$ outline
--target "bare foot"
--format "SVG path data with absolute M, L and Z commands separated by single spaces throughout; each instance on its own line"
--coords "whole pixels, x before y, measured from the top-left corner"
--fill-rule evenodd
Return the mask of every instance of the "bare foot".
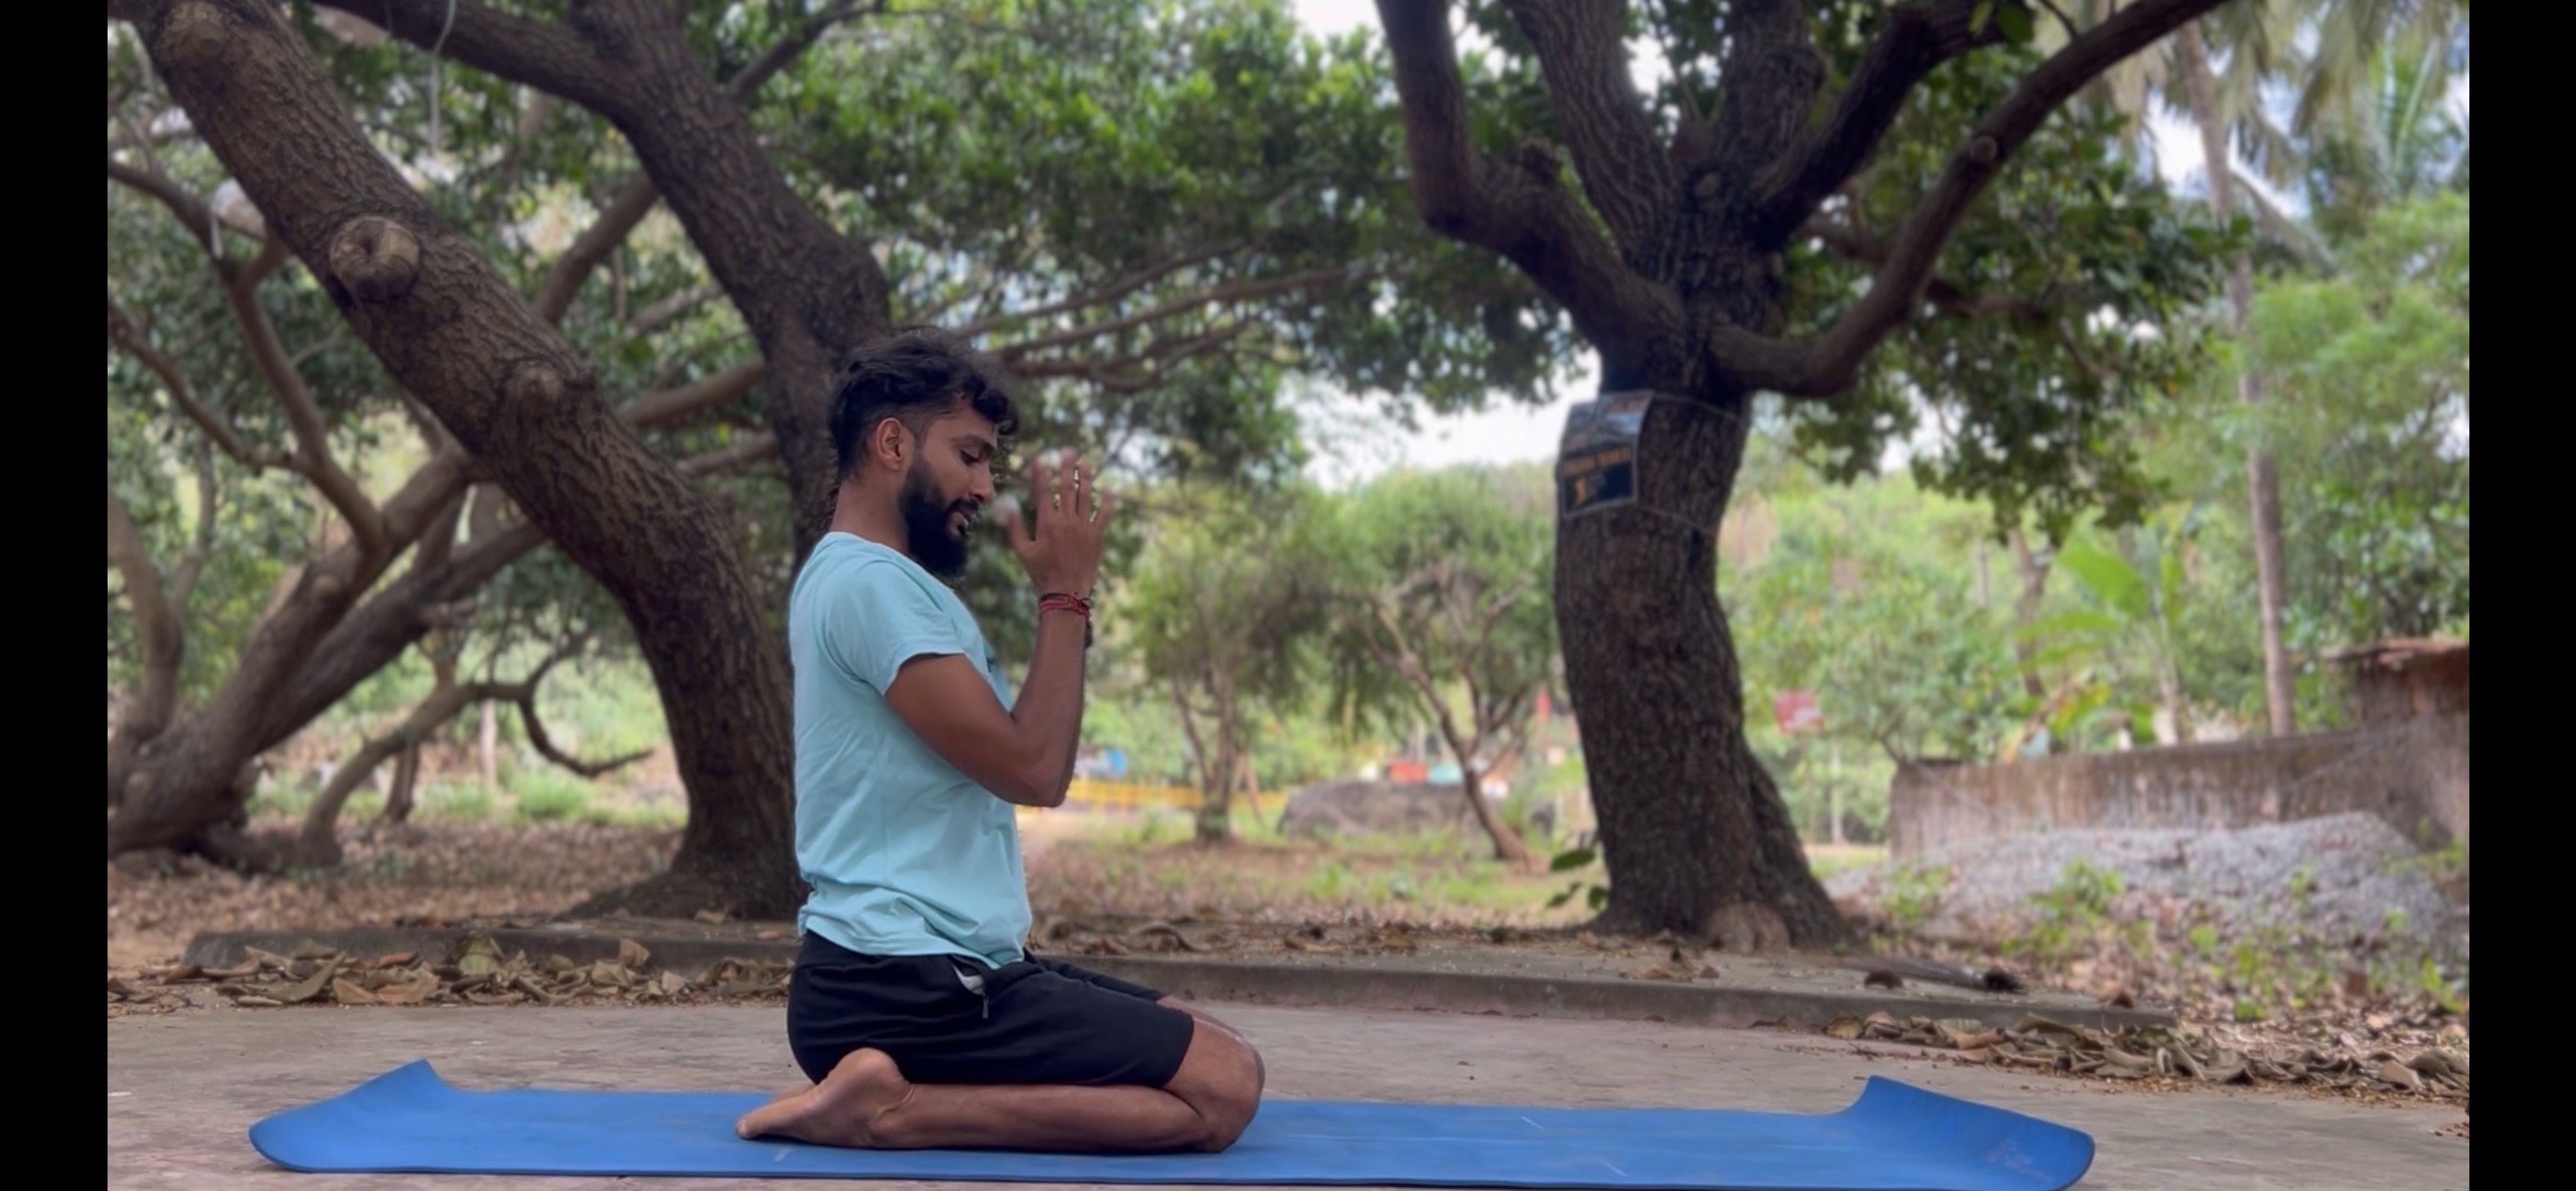
M 766 1103 L 772 1105 L 804 1095 L 812 1091 L 816 1085 L 809 1081 L 789 1088 L 781 1092 Z
M 883 1148 L 877 1129 L 878 1119 L 907 1100 L 913 1090 L 888 1055 L 874 1049 L 861 1049 L 843 1058 L 821 1084 L 785 1095 L 742 1117 L 736 1131 L 744 1140 L 776 1135 L 810 1143 L 856 1148 Z

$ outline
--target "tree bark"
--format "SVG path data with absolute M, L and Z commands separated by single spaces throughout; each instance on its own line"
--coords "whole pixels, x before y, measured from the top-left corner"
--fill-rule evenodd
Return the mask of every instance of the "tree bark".
M 112 12 L 136 21 L 155 66 L 207 144 L 263 214 L 268 229 L 305 262 L 396 382 L 420 399 L 509 493 L 530 519 L 620 600 L 672 718 L 673 744 L 694 805 L 670 873 L 614 904 L 654 913 L 718 906 L 749 916 L 786 916 L 803 898 L 790 848 L 792 730 L 783 652 L 773 647 L 729 518 L 615 417 L 589 368 L 402 179 L 350 119 L 310 55 L 272 7 L 247 0 L 118 0 Z M 307 649 L 336 616 L 279 631 L 271 648 Z M 262 702 L 231 713 L 255 718 Z
M 1460 765 L 1462 791 L 1472 814 L 1491 842 L 1496 860 L 1523 867 L 1529 867 L 1535 859 L 1525 840 L 1506 823 L 1484 797 L 1481 788 L 1482 777 L 1475 762 L 1475 743 L 1463 742 L 1451 735 L 1449 744 Z
M 1241 712 L 1233 682 L 1228 676 L 1211 670 L 1205 682 L 1214 721 L 1214 752 L 1201 763 L 1202 797 L 1194 827 L 1194 841 L 1203 846 L 1221 844 L 1231 838 L 1231 801 L 1245 756 L 1240 721 Z
M 1733 640 L 1716 594 L 1716 538 L 1749 427 L 1740 400 L 1731 407 L 1657 401 L 1639 442 L 1639 504 L 1665 513 L 1659 516 L 1632 505 L 1559 518 L 1555 591 L 1567 682 L 1578 707 L 1603 856 L 1613 878 L 1598 929 L 1645 933 L 1670 929 L 1740 951 L 1841 939 L 1847 929 L 1807 863 L 1793 818 L 1744 738 L 1742 684 Z
M 414 742 L 396 758 L 396 770 L 381 817 L 382 822 L 394 824 L 406 824 L 415 809 L 417 784 L 421 767 L 423 750 L 419 742 Z
M 2009 534 L 2020 586 L 2015 606 L 2016 625 L 2025 627 L 2034 622 L 2044 597 L 2049 568 L 2039 564 L 2030 548 L 2024 531 L 2017 527 Z M 2036 665 L 2037 646 L 2031 641 L 2016 634 L 2013 648 L 2020 667 L 2025 694 L 2036 703 L 2047 700 L 2048 688 Z M 2052 740 L 2049 749 L 2056 752 L 2056 742 Z
M 2271 733 L 2278 738 L 2297 733 L 2294 679 L 2282 631 L 2286 589 L 2277 466 L 2259 439 L 2246 453 L 2250 511 L 2258 576 L 2259 628 L 2264 657 L 2266 699 Z M 2202 143 L 2210 204 L 2223 219 L 2239 210 L 2229 133 L 2216 97 L 2216 82 L 2199 29 L 2194 23 L 2176 33 L 2176 64 L 2184 75 L 2184 90 Z M 2232 263 L 2226 286 L 2231 327 L 2241 354 L 2238 381 L 2240 401 L 2252 407 L 2266 400 L 2264 378 L 2252 336 L 2253 273 L 2251 253 L 2239 253 Z
M 178 671 L 183 657 L 185 639 L 179 612 L 165 594 L 161 573 L 111 481 L 107 493 L 107 544 L 109 560 L 124 581 L 125 593 L 141 643 L 143 673 L 138 690 L 126 706 L 107 742 L 107 802 L 111 808 L 120 802 L 139 748 L 166 729 L 176 707 Z
M 342 854 L 334 831 L 341 811 L 351 794 L 387 759 L 416 752 L 420 739 L 449 721 L 469 703 L 508 696 L 508 691 L 486 684 L 455 685 L 439 684 L 395 729 L 365 743 L 355 755 L 334 770 L 328 783 L 308 809 L 295 846 L 297 863 L 311 867 L 327 867 L 339 864 Z

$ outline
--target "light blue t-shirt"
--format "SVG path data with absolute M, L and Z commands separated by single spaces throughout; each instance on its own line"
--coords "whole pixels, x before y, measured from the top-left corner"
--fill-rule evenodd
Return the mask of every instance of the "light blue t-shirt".
M 793 584 L 788 621 L 794 679 L 796 849 L 809 895 L 798 916 L 799 928 L 856 952 L 879 955 L 968 954 L 996 967 L 1019 960 L 1031 920 L 1013 805 L 984 789 L 926 745 L 888 706 L 883 694 L 906 661 L 923 655 L 964 654 L 984 673 L 1006 708 L 1012 698 L 979 628 L 956 595 L 903 553 L 850 534 L 834 531 L 819 541 Z

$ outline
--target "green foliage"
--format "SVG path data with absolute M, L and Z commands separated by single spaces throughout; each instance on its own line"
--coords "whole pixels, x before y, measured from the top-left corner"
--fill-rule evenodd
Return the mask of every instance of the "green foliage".
M 1310 644 L 1323 622 L 1323 600 L 1315 585 L 1317 562 L 1312 494 L 1294 488 L 1272 493 L 1177 485 L 1164 490 L 1156 534 L 1134 577 L 1124 584 L 1120 602 L 1126 612 L 1112 646 L 1130 689 L 1150 690 L 1180 713 L 1184 737 L 1192 740 L 1190 764 L 1204 792 L 1230 785 L 1235 757 L 1258 742 L 1266 726 L 1303 707 L 1315 661 Z
M 1743 559 L 1744 579 L 1720 587 L 1738 640 L 1746 681 L 1751 739 L 1765 753 L 1795 810 L 1816 800 L 1831 777 L 1822 761 L 1827 746 L 1838 743 L 1847 763 L 1878 753 L 1892 760 L 1922 757 L 1983 758 L 2014 724 L 2015 663 L 1999 611 L 1962 595 L 1977 590 L 1972 553 L 1984 520 L 1976 506 L 1923 492 L 1907 477 L 1895 476 L 1837 489 L 1801 489 L 1785 478 L 1777 495 L 1745 500 L 1747 532 L 1761 519 L 1777 528 L 1764 557 Z M 1824 723 L 1821 737 L 1786 738 L 1768 715 L 1770 698 L 1789 689 L 1815 692 Z M 1883 821 L 1886 766 L 1852 766 L 1843 777 L 1867 823 Z
M 491 820 L 498 803 L 497 791 L 471 778 L 437 783 L 424 783 L 418 794 L 417 818 L 430 822 L 476 823 Z
M 1589 908 L 1597 912 L 1607 905 L 1610 890 L 1604 879 L 1579 877 L 1545 903 L 1549 909 L 1560 908 L 1579 896 L 1584 897 Z M 1600 864 L 1598 849 L 1593 833 L 1587 832 L 1574 847 L 1559 852 L 1551 858 L 1549 869 L 1550 873 L 1581 872 Z
M 539 768 L 522 773 L 514 784 L 513 790 L 517 819 L 529 823 L 562 822 L 581 818 L 591 805 L 595 791 L 592 782 L 553 768 Z
M 2124 888 L 2118 872 L 2078 857 L 2063 867 L 2058 885 L 2031 898 L 2037 917 L 2023 934 L 2005 942 L 2007 953 L 2028 954 L 2043 962 L 2061 962 L 2084 948 L 2107 926 L 2109 912 Z
M 1909 860 L 1892 867 L 1885 878 L 1885 892 L 1879 903 L 1893 933 L 1901 936 L 1910 935 L 1921 927 L 1946 891 L 1952 876 L 1947 866 L 1928 866 Z
M 1441 409 L 1479 403 L 1493 389 L 1537 397 L 1571 351 L 1562 322 L 1501 262 L 1457 249 L 1424 229 L 1404 189 L 1400 131 L 1383 52 L 1365 31 L 1325 41 L 1301 33 L 1282 0 L 1137 4 L 1121 0 L 976 0 L 927 19 L 870 21 L 861 36 L 822 43 L 775 84 L 756 119 L 785 146 L 792 178 L 885 245 L 900 307 L 994 321 L 1006 340 L 1065 324 L 1011 318 L 999 299 L 1025 309 L 1168 266 L 1129 299 L 1130 311 L 1244 282 L 1330 272 L 1329 283 L 1222 303 L 1107 342 L 1113 358 L 1216 333 L 1231 339 L 1157 371 L 1158 383 L 1084 413 L 1144 443 L 1139 462 L 1181 477 L 1216 478 L 1245 470 L 1275 476 L 1292 460 L 1297 427 L 1273 401 L 1280 365 L 1327 374 L 1352 390 L 1412 394 Z M 1052 421 L 1084 420 L 1050 408 Z
M 1942 248 L 1939 273 L 1963 293 L 2027 299 L 2035 317 L 1917 317 L 1901 325 L 1873 355 L 1861 381 L 1843 401 L 1799 403 L 1793 411 L 1798 448 L 1838 482 L 1874 473 L 1890 444 L 1909 444 L 1908 468 L 1925 489 L 1988 501 L 1996 527 L 2033 524 L 2055 537 L 2090 511 L 2121 524 L 2143 513 L 2157 492 L 2127 432 L 2145 402 L 2186 384 L 2204 359 L 2201 302 L 2217 288 L 2217 266 L 2245 230 L 2216 225 L 2199 206 L 2181 201 L 2119 154 L 2123 122 L 2113 113 L 2075 108 L 2058 112 L 2019 150 Z M 1995 106 L 2042 57 L 2034 46 L 2009 45 L 1967 56 L 1933 73 L 1918 87 L 1859 183 L 1857 207 L 1836 217 L 1869 229 L 1895 229 L 1928 190 L 1977 119 Z M 1864 291 L 1858 278 L 1869 269 L 1816 242 L 1800 242 L 1789 251 L 1791 334 L 1820 334 Z M 1885 12 L 1878 9 L 1837 30 L 1818 17 L 1834 79 L 1845 80 Z
M 2281 400 L 2273 423 L 2255 428 L 2271 436 L 2284 471 L 2284 534 L 2310 593 L 2302 636 L 2318 646 L 2457 630 L 2468 618 L 2469 207 L 2466 195 L 2449 194 L 2388 209 L 2345 252 L 2346 274 L 2323 280 L 2286 279 L 2266 286 L 2256 302 L 2257 355 Z
M 1416 723 L 1444 724 L 1458 747 L 1485 751 L 1522 734 L 1537 694 L 1551 684 L 1557 660 L 1551 586 L 1552 542 L 1546 476 L 1535 468 L 1500 470 L 1455 468 L 1438 471 L 1398 470 L 1339 497 L 1332 506 L 1326 547 L 1335 613 L 1328 642 L 1335 705 L 1353 717 L 1400 732 Z M 1458 757 L 1482 768 L 1493 756 Z
M 1325 859 L 1314 871 L 1305 889 L 1308 896 L 1316 900 L 1329 902 L 1343 900 L 1362 887 L 1362 883 L 1349 866 L 1338 859 Z

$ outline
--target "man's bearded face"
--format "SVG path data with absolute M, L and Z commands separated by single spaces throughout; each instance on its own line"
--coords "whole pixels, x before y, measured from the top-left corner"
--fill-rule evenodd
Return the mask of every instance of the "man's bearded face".
M 955 580 L 966 568 L 968 535 L 978 518 L 979 502 L 970 498 L 952 497 L 941 489 L 924 456 L 917 456 L 909 470 L 899 499 L 911 554 L 923 568 L 942 580 Z

